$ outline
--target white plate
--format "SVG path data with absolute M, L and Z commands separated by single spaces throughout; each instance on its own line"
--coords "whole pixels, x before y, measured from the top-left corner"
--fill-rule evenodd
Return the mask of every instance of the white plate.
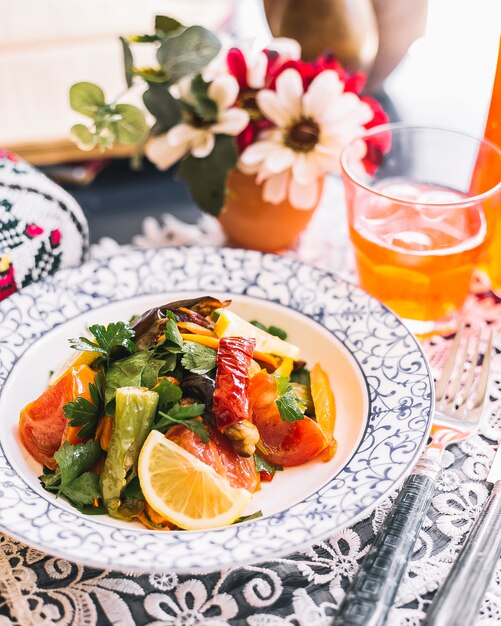
M 363 291 L 326 272 L 282 257 L 235 249 L 175 248 L 123 256 L 58 273 L 54 278 L 31 287 L 3 302 L 0 312 L 0 444 L 0 528 L 40 550 L 93 566 L 130 570 L 207 571 L 287 553 L 314 542 L 364 516 L 400 481 L 426 442 L 433 400 L 433 385 L 426 360 L 414 338 L 391 312 Z M 68 356 L 68 338 L 81 335 L 89 324 L 122 320 L 157 305 L 196 294 L 232 297 L 232 309 L 244 317 L 283 327 L 302 350 L 302 356 L 310 365 L 319 360 L 329 374 L 337 404 L 336 437 L 339 451 L 329 463 L 314 461 L 304 466 L 285 470 L 253 497 L 247 513 L 262 510 L 263 518 L 225 528 L 203 532 L 181 531 L 169 532 L 151 531 L 104 516 L 84 516 L 62 500 L 43 490 L 36 477 L 42 472 L 20 443 L 17 426 L 20 409 L 46 389 L 49 372 Z

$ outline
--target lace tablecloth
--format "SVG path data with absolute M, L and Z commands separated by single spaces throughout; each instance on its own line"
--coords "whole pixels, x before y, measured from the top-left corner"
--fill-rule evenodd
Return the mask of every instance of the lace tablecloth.
M 127 625 L 220 626 L 320 626 L 330 624 L 347 587 L 391 504 L 391 497 L 367 518 L 305 551 L 269 561 L 205 575 L 139 574 L 92 569 L 41 553 L 0 534 L 0 624 L 59 626 Z M 491 383 L 481 434 L 459 445 L 451 445 L 445 456 L 445 463 L 414 554 L 388 622 L 389 626 L 419 626 L 434 593 L 446 576 L 466 535 L 474 522 L 489 492 L 485 481 L 501 432 L 501 298 L 490 291 L 479 278 L 465 308 L 465 317 L 479 323 L 492 325 L 496 333 Z M 334 184 L 297 249 L 286 253 L 336 272 L 346 278 L 353 278 L 351 254 L 347 242 L 346 226 L 341 216 L 343 203 L 340 187 Z M 153 219 L 145 219 L 142 233 L 130 245 L 143 248 L 178 244 L 225 243 L 216 220 L 204 218 L 196 225 L 186 225 L 167 215 L 161 224 Z M 485 598 L 477 622 L 481 626 L 501 624 L 501 570 L 499 566 Z M 447 350 L 448 337 L 434 337 L 423 342 L 434 373 L 439 371 Z M 93 257 L 106 257 L 124 249 L 108 238 L 93 248 Z

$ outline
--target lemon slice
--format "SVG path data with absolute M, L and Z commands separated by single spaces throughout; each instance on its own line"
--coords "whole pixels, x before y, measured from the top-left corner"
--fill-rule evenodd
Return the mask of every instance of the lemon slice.
M 281 339 L 255 326 L 232 312 L 227 310 L 223 310 L 220 315 L 216 323 L 214 331 L 219 338 L 224 337 L 242 337 L 256 340 L 256 351 L 272 354 L 282 357 L 288 357 L 294 360 L 298 360 L 300 353 L 300 348 L 295 345 Z
M 148 436 L 139 456 L 138 471 L 140 484 L 147 503 L 159 514 L 180 528 L 188 530 L 200 530 L 230 525 L 242 514 L 253 495 L 243 488 L 234 488 L 210 466 L 204 463 L 181 447 L 168 439 L 158 431 L 153 430 Z

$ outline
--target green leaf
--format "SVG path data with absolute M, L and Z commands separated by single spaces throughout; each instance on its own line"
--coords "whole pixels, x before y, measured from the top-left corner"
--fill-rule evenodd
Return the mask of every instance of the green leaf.
M 267 473 L 272 475 L 278 471 L 283 471 L 283 467 L 269 462 L 265 459 L 259 455 L 255 453 L 254 455 L 255 467 L 257 472 L 263 471 Z
M 179 385 L 177 385 L 164 378 L 152 390 L 156 392 L 159 396 L 158 409 L 164 412 L 169 412 L 167 411 L 182 398 L 182 391 Z
M 183 354 L 181 360 L 181 364 L 190 372 L 198 374 L 206 374 L 217 366 L 217 351 L 204 345 L 188 341 L 184 343 L 182 350 Z
M 89 327 L 89 330 L 95 338 L 98 345 L 103 353 L 109 355 L 111 351 L 114 347 L 121 346 L 125 348 L 131 353 L 135 352 L 136 348 L 132 340 L 135 335 L 134 331 L 130 328 L 129 323 L 121 322 L 111 323 L 106 326 L 97 324 Z
M 163 432 L 167 429 L 177 424 L 182 424 L 199 436 L 204 443 L 208 442 L 210 438 L 206 424 L 202 421 L 194 419 L 202 414 L 205 408 L 205 404 L 196 404 L 181 406 L 176 404 L 166 413 L 162 411 L 157 411 L 161 419 L 155 424 L 154 428 Z
M 194 403 L 182 406 L 177 403 L 173 408 L 169 410 L 169 416 L 173 419 L 180 420 L 191 419 L 200 416 L 203 412 L 205 408 L 205 405 L 201 403 Z
M 141 385 L 150 389 L 156 385 L 158 381 L 159 375 L 160 370 L 164 364 L 164 361 L 159 359 L 154 358 L 152 354 L 150 359 L 146 364 L 142 372 L 141 379 Z
M 118 104 L 113 108 L 114 113 L 120 115 L 120 119 L 112 123 L 111 126 L 117 142 L 123 144 L 130 144 L 134 145 L 139 144 L 145 140 L 148 134 L 148 127 L 143 113 L 138 107 L 128 104 Z
M 93 472 L 87 471 L 76 478 L 62 488 L 60 492 L 64 495 L 78 508 L 83 505 L 92 505 L 95 499 L 101 499 L 102 496 L 99 484 L 99 476 Z
M 95 135 L 89 128 L 82 124 L 77 124 L 71 127 L 70 132 L 74 141 L 79 149 L 86 151 L 91 150 L 96 146 L 97 140 Z
M 187 182 L 192 197 L 201 209 L 217 217 L 220 213 L 225 201 L 226 180 L 229 170 L 235 167 L 237 160 L 237 152 L 233 138 L 226 135 L 216 135 L 215 140 L 215 145 L 211 153 L 205 158 L 196 158 L 190 155 L 181 161 L 178 170 L 178 177 Z
M 99 370 L 94 383 L 89 383 L 89 390 L 92 402 L 82 397 L 77 397 L 74 401 L 66 403 L 63 407 L 64 415 L 69 421 L 69 425 L 75 427 L 80 427 L 78 433 L 81 438 L 86 439 L 94 436 L 99 418 L 103 412 L 103 400 L 102 395 L 103 375 L 103 371 Z
M 296 399 L 291 387 L 288 387 L 284 394 L 275 400 L 279 411 L 282 421 L 287 422 L 295 422 L 304 419 L 304 415 L 299 407 Z
M 105 351 L 98 345 L 94 342 L 84 337 L 69 339 L 70 347 L 73 349 L 80 351 L 87 351 L 105 354 Z
M 126 83 L 129 88 L 133 85 L 133 68 L 134 62 L 128 39 L 121 36 L 120 41 L 122 46 L 124 67 Z
M 195 420 L 187 420 L 182 422 L 186 427 L 200 437 L 201 441 L 204 443 L 209 443 L 210 439 L 209 433 L 206 425 L 203 421 Z
M 162 348 L 166 348 L 172 353 L 176 354 L 182 352 L 183 340 L 180 333 L 173 313 L 169 311 L 167 314 L 168 319 L 164 329 L 165 339 L 161 342 Z
M 60 475 L 60 487 L 61 489 L 70 483 L 76 478 L 92 467 L 100 455 L 101 449 L 98 443 L 91 440 L 84 444 L 71 445 L 66 440 L 54 455 L 54 457 L 58 465 L 58 471 Z
M 205 82 L 200 74 L 197 74 L 193 79 L 191 83 L 191 91 L 194 101 L 193 107 L 196 114 L 199 117 L 205 122 L 210 123 L 216 121 L 218 112 L 218 104 L 208 96 L 208 89 L 209 83 Z
M 133 75 L 141 78 L 149 83 L 164 83 L 168 81 L 168 77 L 163 69 L 159 68 L 146 66 L 147 67 L 133 67 Z
M 98 117 L 102 109 L 106 104 L 103 90 L 98 86 L 89 82 L 80 82 L 71 86 L 69 95 L 71 108 L 80 113 L 94 119 Z
M 150 113 L 154 116 L 157 121 L 151 131 L 153 135 L 161 134 L 166 132 L 180 121 L 181 117 L 181 110 L 178 102 L 170 93 L 165 85 L 160 85 L 150 84 L 148 89 L 144 92 L 143 97 L 144 104 Z
M 161 67 L 165 70 L 171 81 L 175 82 L 187 75 L 197 73 L 211 61 L 219 52 L 221 45 L 216 36 L 206 29 L 200 26 L 191 26 L 176 36 L 172 36 L 162 42 L 157 52 L 157 58 Z
M 155 31 L 159 32 L 164 35 L 169 35 L 179 29 L 184 27 L 179 21 L 169 16 L 157 15 L 155 18 Z
M 177 354 L 172 354 L 164 351 L 163 352 L 161 346 L 159 351 L 155 350 L 155 354 L 159 354 L 164 361 L 163 365 L 159 373 L 160 376 L 165 375 L 175 370 L 177 366 Z
M 148 350 L 143 350 L 132 355 L 116 361 L 111 364 L 106 375 L 105 398 L 106 411 L 110 411 L 110 404 L 115 398 L 117 389 L 124 387 L 131 387 L 154 386 L 157 382 L 158 375 L 154 376 L 155 372 L 158 372 L 163 362 L 155 358 L 153 352 Z M 146 386 L 145 382 L 154 383 Z M 154 363 L 150 368 L 150 362 Z

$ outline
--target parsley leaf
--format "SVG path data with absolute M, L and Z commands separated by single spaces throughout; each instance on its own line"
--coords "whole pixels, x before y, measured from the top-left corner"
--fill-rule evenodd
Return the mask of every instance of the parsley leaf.
M 182 389 L 177 385 L 162 377 L 159 384 L 152 389 L 159 395 L 158 408 L 161 411 L 166 412 L 176 403 L 182 398 Z
M 181 359 L 181 364 L 190 372 L 201 375 L 209 372 L 217 366 L 217 351 L 209 347 L 189 341 L 184 344 L 182 349 L 183 355 Z
M 283 467 L 269 462 L 257 454 L 254 454 L 254 458 L 256 471 L 260 472 L 263 471 L 267 473 L 272 475 L 278 471 L 283 471 Z
M 169 412 L 169 415 L 174 418 L 180 420 L 189 419 L 200 416 L 203 412 L 205 408 L 205 405 L 200 403 L 194 403 L 181 406 L 180 404 L 176 404 Z
M 129 324 L 124 322 L 118 322 L 116 323 L 111 323 L 106 326 L 96 324 L 89 327 L 89 330 L 95 338 L 95 342 L 83 336 L 75 339 L 70 339 L 70 346 L 74 349 L 82 351 L 89 351 L 99 353 L 103 355 L 109 364 L 110 355 L 113 348 L 120 346 L 124 347 L 131 353 L 136 352 L 136 347 L 133 341 L 134 333 Z
M 99 482 L 99 476 L 91 471 L 87 471 L 76 478 L 62 488 L 62 492 L 78 509 L 80 505 L 92 505 L 95 499 L 101 499 L 102 497 Z
M 202 421 L 195 419 L 201 415 L 205 408 L 205 404 L 196 403 L 189 405 L 182 406 L 178 403 L 166 412 L 159 410 L 158 413 L 160 420 L 154 426 L 154 428 L 163 432 L 169 428 L 177 424 L 182 424 L 191 430 L 200 437 L 205 444 L 210 440 L 209 433 L 206 424 Z
M 103 373 L 101 369 L 96 376 L 95 383 L 89 383 L 89 390 L 92 402 L 82 397 L 77 397 L 74 401 L 66 403 L 63 407 L 64 415 L 69 421 L 69 425 L 75 427 L 80 427 L 78 434 L 81 439 L 93 438 L 97 426 L 98 420 L 103 411 L 104 406 L 102 395 L 102 387 Z

